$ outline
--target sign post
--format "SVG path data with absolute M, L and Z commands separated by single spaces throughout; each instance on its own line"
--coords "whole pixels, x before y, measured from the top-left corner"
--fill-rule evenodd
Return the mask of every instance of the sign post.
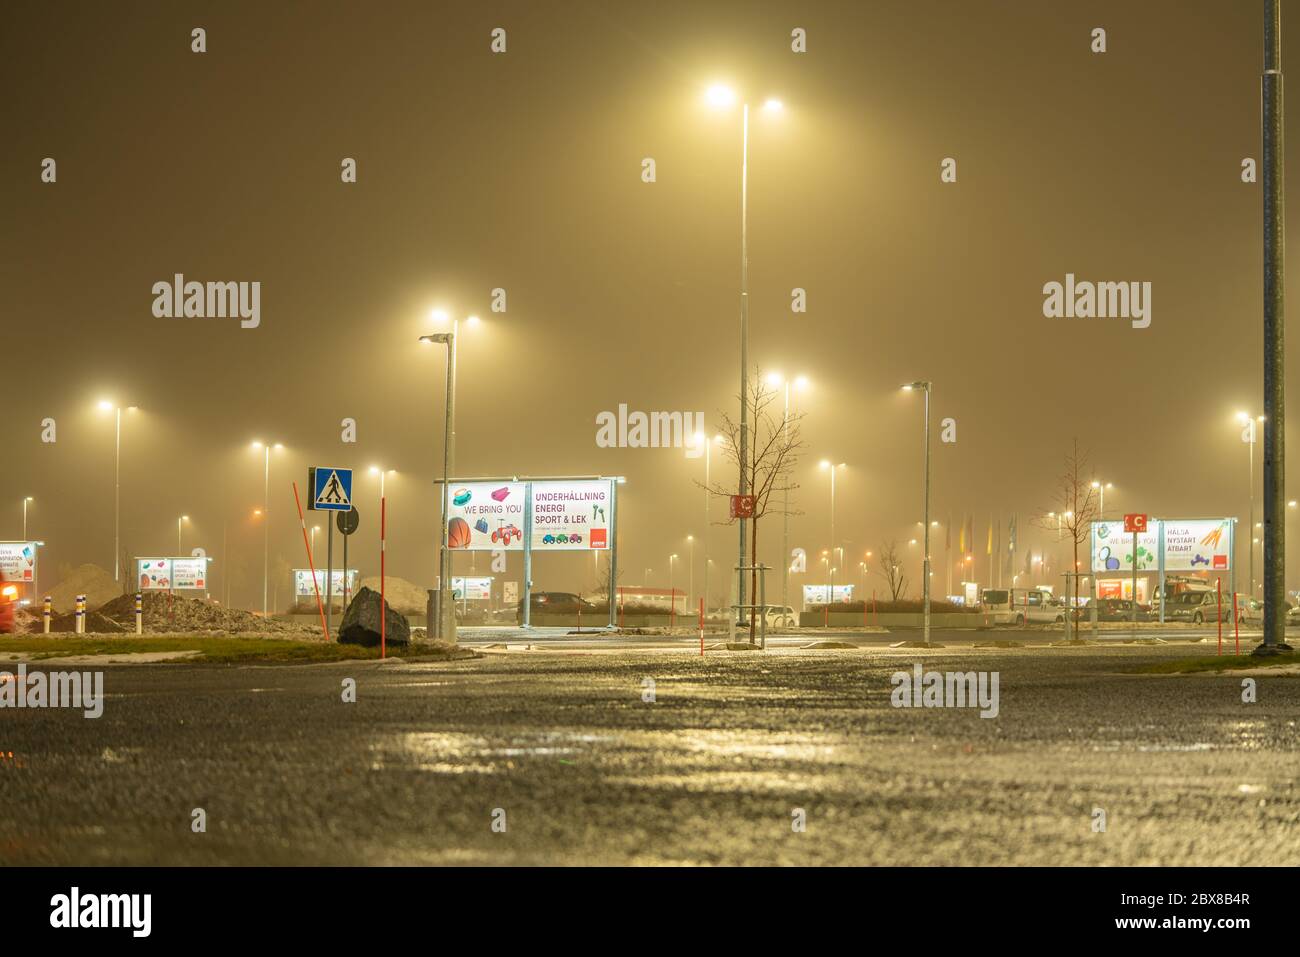
M 1124 530 L 1133 534 L 1132 552 L 1132 622 L 1136 628 L 1138 618 L 1138 590 L 1137 583 L 1138 561 L 1138 534 L 1147 532 L 1148 515 L 1143 513 L 1129 513 L 1124 516 Z

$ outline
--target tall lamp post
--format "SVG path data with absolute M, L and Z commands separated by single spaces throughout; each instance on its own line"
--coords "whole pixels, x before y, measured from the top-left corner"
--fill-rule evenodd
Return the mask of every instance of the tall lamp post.
M 789 606 L 788 593 L 788 585 L 791 561 L 789 545 L 789 482 L 787 481 L 783 490 L 782 585 L 782 614 L 785 614 L 784 609 Z M 778 373 L 772 373 L 768 378 L 770 384 L 784 386 L 784 406 L 783 429 L 787 448 L 789 444 L 789 426 L 792 409 L 791 396 L 791 381 Z M 796 390 L 803 391 L 807 389 L 809 384 L 807 377 L 801 375 L 792 380 Z
M 283 450 L 283 445 L 279 443 L 263 443 L 259 441 L 254 441 L 251 448 L 263 450 L 264 456 L 264 502 L 262 512 L 264 531 L 263 613 L 263 618 L 267 618 L 269 613 L 268 594 L 269 570 L 269 470 L 272 449 Z
M 686 538 L 688 545 L 688 559 L 689 563 L 687 603 L 686 612 L 689 614 L 691 608 L 695 607 L 693 599 L 694 549 L 694 536 L 689 534 Z
M 748 310 L 748 262 L 747 223 L 749 116 L 749 104 L 746 99 L 742 104 L 741 220 L 740 371 L 740 411 L 738 456 L 739 476 L 739 495 L 748 494 L 748 477 L 746 471 L 748 452 L 748 335 L 749 331 Z M 738 563 L 738 605 L 741 609 L 746 603 L 745 575 L 741 569 L 745 564 L 747 521 L 743 518 L 738 520 L 739 532 Z M 732 90 L 724 86 L 713 86 L 706 92 L 710 105 L 721 108 L 730 107 L 738 97 Z M 762 108 L 767 112 L 777 112 L 783 108 L 779 100 L 768 99 Z
M 433 333 L 418 338 L 425 343 L 440 343 L 446 345 L 446 387 L 441 511 L 438 553 L 438 588 L 435 605 L 437 637 L 444 638 L 454 633 L 454 602 L 444 601 L 444 594 L 450 590 L 451 582 L 447 544 L 448 524 L 448 484 L 453 466 L 455 446 L 455 396 L 457 341 L 459 320 L 452 320 L 450 332 Z M 431 316 L 437 323 L 447 322 L 447 313 L 436 309 Z M 472 326 L 479 322 L 477 316 L 469 316 L 466 322 Z
M 118 406 L 107 400 L 101 400 L 98 404 L 100 411 L 115 411 L 115 498 L 114 577 L 115 581 L 121 581 L 120 560 L 120 478 L 122 407 Z M 136 406 L 128 406 L 126 411 L 136 411 Z
M 704 552 L 704 566 L 703 595 L 707 614 L 707 609 L 709 586 L 709 567 L 711 563 L 708 555 L 710 531 L 711 467 L 711 449 L 713 444 L 724 442 L 722 434 L 717 434 L 709 441 L 703 432 L 696 432 L 694 437 L 697 445 L 703 448 L 705 460 L 705 499 L 703 544 Z
M 27 539 L 27 521 L 28 505 L 34 501 L 34 497 L 28 496 L 23 499 L 22 506 L 23 515 L 22 526 L 22 537 L 25 542 Z
M 177 522 L 178 540 L 177 556 L 182 556 L 182 527 L 183 523 L 189 521 L 189 516 L 187 515 L 178 516 Z
M 930 615 L 930 520 L 929 516 L 930 500 L 930 405 L 932 383 L 928 381 L 917 381 L 903 386 L 905 391 L 923 390 L 925 395 L 924 412 L 924 520 L 923 593 L 924 610 L 923 615 L 923 642 L 927 647 L 930 643 L 931 632 Z
M 819 467 L 830 472 L 830 542 L 831 550 L 827 561 L 829 584 L 828 605 L 834 602 L 834 584 L 835 538 L 834 523 L 835 501 L 835 474 L 837 470 L 845 467 L 845 463 L 833 463 L 829 460 L 822 460 Z
M 1266 421 L 1264 416 L 1253 417 L 1248 412 L 1238 412 L 1237 418 L 1242 427 L 1242 442 L 1248 445 L 1249 519 L 1247 542 L 1248 546 L 1248 569 L 1249 593 L 1252 599 L 1255 594 L 1254 562 L 1255 506 L 1253 468 L 1253 452 L 1257 436 L 1257 424 Z

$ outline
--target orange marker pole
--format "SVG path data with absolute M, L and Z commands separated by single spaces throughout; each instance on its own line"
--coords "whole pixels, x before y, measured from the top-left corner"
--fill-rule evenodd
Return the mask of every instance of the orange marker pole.
M 386 577 L 386 499 L 381 496 L 381 659 L 386 658 L 386 599 L 385 595 Z
M 319 589 L 315 576 L 315 570 L 306 528 L 305 521 L 296 482 L 291 482 L 301 525 L 305 548 L 309 562 L 309 567 L 311 571 L 314 588 L 324 636 L 329 641 L 329 635 Z

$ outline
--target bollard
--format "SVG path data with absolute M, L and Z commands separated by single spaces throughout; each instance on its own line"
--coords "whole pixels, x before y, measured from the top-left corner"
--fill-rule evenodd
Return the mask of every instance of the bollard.
M 43 603 L 43 632 L 47 634 L 50 632 L 50 626 L 52 611 L 52 597 L 46 596 Z
M 135 596 L 135 611 L 136 633 L 138 635 L 142 634 L 142 592 L 137 592 Z
M 75 633 L 79 634 L 83 634 L 85 629 L 85 615 L 86 595 L 77 595 L 75 603 Z

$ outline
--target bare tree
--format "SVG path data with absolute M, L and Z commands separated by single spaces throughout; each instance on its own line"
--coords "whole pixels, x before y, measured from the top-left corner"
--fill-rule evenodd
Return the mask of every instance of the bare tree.
M 748 460 L 741 463 L 739 453 L 740 424 L 725 411 L 720 413 L 724 455 L 746 476 L 749 492 L 754 498 L 754 507 L 750 520 L 749 564 L 750 568 L 750 604 L 756 604 L 758 532 L 761 519 L 769 513 L 784 514 L 780 499 L 771 499 L 772 491 L 796 490 L 798 486 L 793 479 L 794 469 L 803 446 L 800 426 L 802 414 L 787 414 L 778 390 L 767 383 L 759 368 L 750 379 L 750 394 L 741 398 L 746 404 L 749 425 L 747 439 Z M 728 499 L 738 492 L 737 484 L 719 481 L 706 488 L 709 494 Z M 755 640 L 756 618 L 749 614 L 750 644 Z M 734 525 L 735 518 L 718 524 Z
M 896 541 L 890 540 L 879 548 L 878 561 L 879 567 L 876 571 L 886 582 L 890 590 L 891 600 L 896 602 L 902 597 L 906 596 L 908 584 L 905 572 L 903 558 L 899 554 Z
M 1087 451 L 1081 451 L 1076 437 L 1070 453 L 1065 456 L 1062 472 L 1058 478 L 1053 501 L 1056 509 L 1050 511 L 1043 510 L 1034 523 L 1045 529 L 1055 527 L 1068 536 L 1072 544 L 1073 562 L 1068 580 L 1069 606 L 1066 613 L 1067 631 L 1071 630 L 1072 614 L 1077 605 L 1078 587 L 1077 574 L 1080 570 L 1080 546 L 1090 538 L 1092 522 L 1098 517 L 1096 492 L 1089 474 L 1089 457 Z

